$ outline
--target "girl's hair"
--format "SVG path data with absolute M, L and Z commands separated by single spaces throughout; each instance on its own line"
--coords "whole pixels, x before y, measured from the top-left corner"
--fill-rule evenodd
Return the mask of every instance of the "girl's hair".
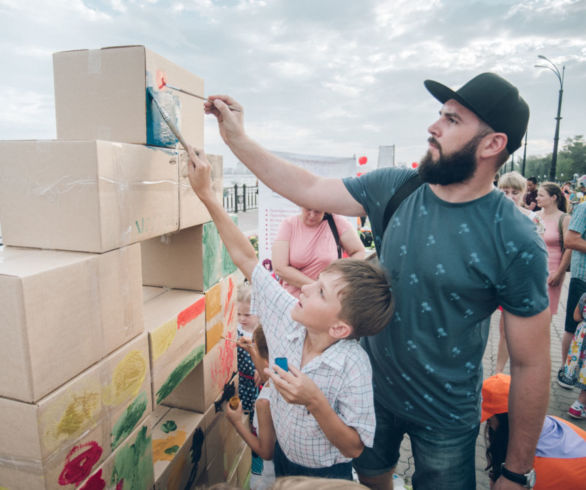
M 265 335 L 261 325 L 256 327 L 253 333 L 252 338 L 260 355 L 263 359 L 268 361 L 269 357 L 268 347 Z
M 238 287 L 237 296 L 237 302 L 242 303 L 250 303 L 251 299 L 251 287 L 249 283 L 245 282 Z
M 487 467 L 484 469 L 489 471 L 489 476 L 492 481 L 496 481 L 500 477 L 502 464 L 506 458 L 509 433 L 509 425 L 508 412 L 495 415 L 498 421 L 497 429 L 492 429 L 487 422 L 485 432 Z
M 525 194 L 526 186 L 526 180 L 520 173 L 516 171 L 512 171 L 504 174 L 499 178 L 498 185 L 499 189 L 510 188 L 517 190 Z
M 556 197 L 558 209 L 563 212 L 567 212 L 567 204 L 566 199 L 562 192 L 560 187 L 556 184 L 551 182 L 547 182 L 540 184 L 540 187 L 544 189 L 549 195 L 549 196 Z

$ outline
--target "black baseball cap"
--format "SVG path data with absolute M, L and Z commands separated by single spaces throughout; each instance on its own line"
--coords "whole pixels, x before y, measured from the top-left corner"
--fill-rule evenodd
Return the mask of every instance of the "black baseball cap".
M 508 138 L 507 147 L 508 152 L 512 153 L 521 146 L 522 139 L 526 131 L 529 117 L 529 108 L 526 102 L 519 94 L 518 89 L 506 80 L 493 73 L 482 73 L 472 79 L 456 91 L 438 82 L 430 80 L 425 80 L 424 84 L 428 91 L 438 100 L 443 103 L 452 98 L 472 111 L 495 131 L 505 133 Z

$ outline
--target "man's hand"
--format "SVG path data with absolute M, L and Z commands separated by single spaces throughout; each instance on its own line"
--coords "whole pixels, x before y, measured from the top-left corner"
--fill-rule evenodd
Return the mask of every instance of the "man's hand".
M 523 486 L 512 481 L 502 476 L 497 479 L 493 486 L 491 490 L 520 490 L 524 488 Z
M 211 166 L 203 150 L 194 149 L 193 147 L 189 146 L 187 147 L 189 159 L 188 166 L 188 178 L 193 189 L 199 198 L 203 200 L 214 195 L 212 187 L 211 174 Z
M 230 145 L 230 142 L 240 137 L 245 135 L 243 120 L 243 108 L 232 98 L 226 95 L 213 95 L 208 97 L 208 101 L 204 103 L 204 110 L 206 114 L 212 114 L 217 118 L 219 127 L 220 134 L 226 144 Z
M 299 404 L 308 407 L 317 402 L 319 398 L 324 396 L 314 381 L 294 366 L 289 365 L 289 373 L 275 365 L 270 368 L 266 368 L 265 373 L 273 380 L 274 386 L 288 403 Z

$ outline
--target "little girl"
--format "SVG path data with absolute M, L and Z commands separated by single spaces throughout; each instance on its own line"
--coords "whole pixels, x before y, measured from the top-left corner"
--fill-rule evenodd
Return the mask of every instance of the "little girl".
M 269 365 L 268 360 L 269 356 L 265 337 L 261 325 L 254 332 L 252 340 L 241 338 L 239 343 L 251 356 L 259 376 L 262 387 L 255 405 L 256 409 L 253 418 L 252 427 L 242 422 L 243 414 L 242 402 L 236 408 L 232 408 L 229 403 L 225 408 L 226 416 L 240 435 L 253 451 L 250 485 L 251 490 L 264 490 L 272 487 L 275 480 L 274 466 L 272 461 L 274 448 L 276 440 L 273 423 L 270 411 L 268 376 L 263 371 Z
M 243 409 L 250 414 L 250 421 L 252 421 L 254 406 L 258 393 L 259 375 L 249 354 L 246 350 L 239 345 L 237 348 L 237 360 L 239 375 L 238 393 L 241 400 Z M 245 283 L 238 288 L 237 298 L 238 334 L 238 339 L 244 338 L 250 340 L 255 330 L 259 323 L 258 317 L 250 313 L 251 291 L 249 283 Z
M 572 418 L 579 419 L 586 419 L 586 342 L 584 342 L 586 334 L 586 292 L 581 297 L 574 311 L 574 320 L 580 322 L 575 331 L 566 359 L 561 376 L 562 381 L 567 385 L 579 387 L 581 390 L 578 400 L 575 401 L 569 409 L 568 413 Z

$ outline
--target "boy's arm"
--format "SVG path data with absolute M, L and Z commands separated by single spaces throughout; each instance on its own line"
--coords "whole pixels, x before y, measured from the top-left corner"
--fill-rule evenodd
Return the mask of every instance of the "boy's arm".
M 277 366 L 264 370 L 271 377 L 274 386 L 288 403 L 300 404 L 306 406 L 308 410 L 313 416 L 328 439 L 345 457 L 356 458 L 363 452 L 364 445 L 357 431 L 353 428 L 346 425 L 333 409 L 325 396 L 311 378 L 307 376 L 294 366 L 289 365 L 289 373 Z
M 248 424 L 248 417 L 246 423 L 243 422 L 243 414 L 242 403 L 240 403 L 236 409 L 232 409 L 229 405 L 229 403 L 226 403 L 225 410 L 226 417 L 248 446 L 255 452 L 260 455 L 261 449 L 260 439 L 252 433 Z
M 238 228 L 223 208 L 214 193 L 211 184 L 211 167 L 203 151 L 190 148 L 188 150 L 190 160 L 188 164 L 189 178 L 192 188 L 208 210 L 229 253 L 234 263 L 250 281 L 254 269 L 258 262 L 254 248 L 247 238 Z
M 582 316 L 581 312 L 580 301 L 576 306 L 574 310 L 573 317 L 574 321 L 578 322 L 582 321 Z

